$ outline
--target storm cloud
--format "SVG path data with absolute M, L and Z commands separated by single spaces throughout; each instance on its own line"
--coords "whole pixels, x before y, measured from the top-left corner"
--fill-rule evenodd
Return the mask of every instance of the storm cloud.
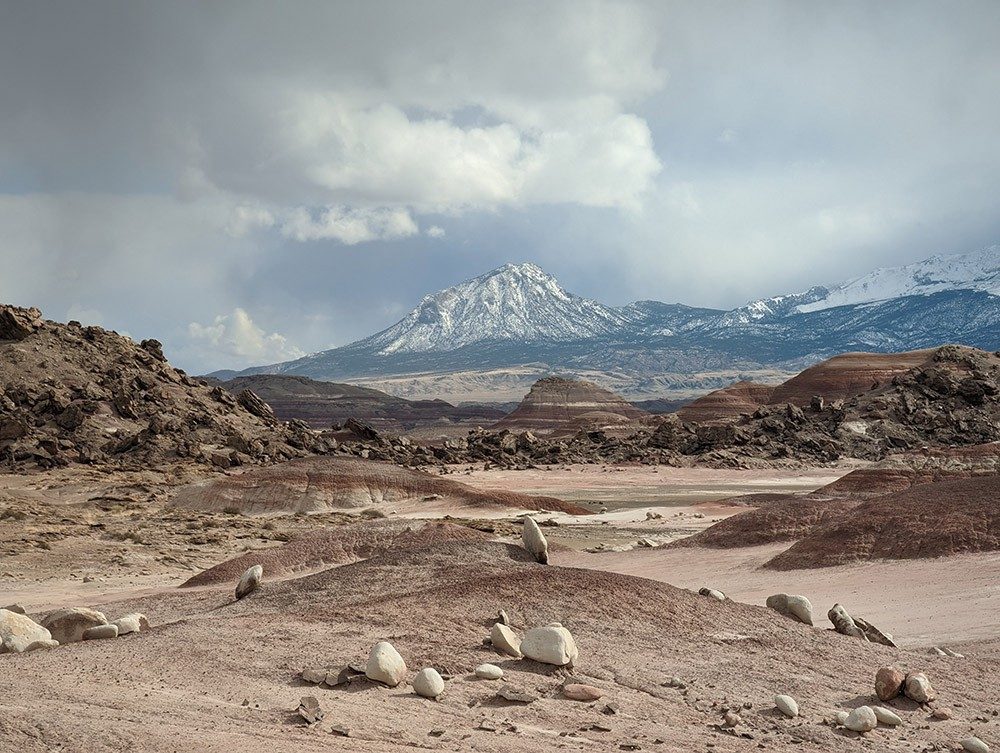
M 646 297 L 722 307 L 948 251 L 976 249 L 1000 238 L 1000 98 L 1000 6 L 994 3 L 597 2 L 577 1 L 537 3 L 423 2 L 9 3 L 0 39 L 0 299 L 43 307 L 49 317 L 83 319 L 165 342 L 168 355 L 193 371 L 271 361 L 349 341 L 389 324 L 429 292 L 508 261 L 534 260 L 575 291 L 612 304 Z

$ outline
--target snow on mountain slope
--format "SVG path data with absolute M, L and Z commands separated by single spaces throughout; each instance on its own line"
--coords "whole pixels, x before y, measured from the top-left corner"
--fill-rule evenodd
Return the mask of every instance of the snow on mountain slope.
M 506 265 L 481 276 L 425 297 L 409 315 L 393 326 L 358 343 L 385 355 L 453 350 L 473 343 L 491 341 L 537 342 L 582 340 L 612 333 L 628 323 L 628 317 L 621 311 L 566 292 L 555 279 L 532 263 Z
M 883 268 L 834 288 L 823 298 L 797 306 L 795 311 L 805 313 L 846 305 L 853 305 L 915 295 L 924 295 L 951 290 L 977 290 L 1000 296 L 1000 245 L 995 245 L 976 252 L 951 255 L 935 255 L 923 261 L 901 267 Z

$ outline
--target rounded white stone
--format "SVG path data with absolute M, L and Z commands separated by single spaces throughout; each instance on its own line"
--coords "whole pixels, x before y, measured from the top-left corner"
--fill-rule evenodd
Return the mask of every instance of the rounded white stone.
M 482 679 L 493 680 L 497 680 L 503 677 L 504 673 L 500 667 L 487 663 L 476 666 L 475 673 L 476 676 Z
M 414 678 L 412 685 L 415 692 L 419 695 L 429 698 L 436 698 L 444 692 L 445 684 L 443 679 L 439 673 L 433 668 L 424 668 L 418 672 Z
M 367 661 L 365 673 L 368 678 L 393 687 L 397 686 L 404 678 L 406 673 L 406 666 L 404 660 L 398 652 L 389 642 L 381 641 L 373 647 Z
M 797 717 L 799 713 L 799 708 L 795 699 L 788 695 L 781 694 L 775 696 L 774 701 L 775 706 L 785 715 L 791 718 Z

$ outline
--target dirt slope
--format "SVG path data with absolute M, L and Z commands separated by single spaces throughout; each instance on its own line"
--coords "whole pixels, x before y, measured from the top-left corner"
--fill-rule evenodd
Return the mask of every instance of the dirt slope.
M 588 381 L 554 377 L 547 377 L 537 381 L 517 408 L 497 423 L 493 428 L 520 431 L 529 430 L 536 433 L 574 433 L 582 429 L 601 429 L 626 425 L 649 415 L 614 393 Z
M 415 470 L 384 463 L 354 458 L 315 457 L 300 459 L 273 466 L 253 469 L 179 488 L 170 501 L 170 505 L 179 508 L 209 511 L 236 511 L 245 514 L 334 511 L 376 507 L 397 507 L 407 503 L 418 505 L 422 502 L 471 508 L 545 509 L 584 514 L 584 508 L 550 497 L 537 497 L 511 492 L 478 490 L 456 481 Z

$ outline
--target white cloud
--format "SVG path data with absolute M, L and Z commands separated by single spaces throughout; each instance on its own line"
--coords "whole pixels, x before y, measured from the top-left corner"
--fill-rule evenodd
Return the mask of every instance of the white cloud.
M 237 307 L 231 313 L 217 316 L 211 324 L 203 325 L 193 321 L 188 326 L 188 333 L 191 339 L 202 346 L 209 346 L 214 352 L 215 362 L 220 364 L 269 363 L 294 359 L 303 356 L 304 352 L 290 343 L 283 335 L 276 333 L 267 333 L 253 322 L 250 316 L 244 309 Z
M 407 209 L 389 208 L 356 209 L 340 206 L 331 206 L 315 214 L 304 208 L 291 211 L 281 223 L 281 231 L 284 236 L 299 241 L 330 239 L 337 240 L 347 246 L 374 240 L 395 240 L 416 235 L 420 230 Z
M 430 237 L 435 238 L 439 238 L 444 237 L 446 233 L 445 229 L 441 227 L 436 225 L 432 225 L 426 230 L 426 234 Z

